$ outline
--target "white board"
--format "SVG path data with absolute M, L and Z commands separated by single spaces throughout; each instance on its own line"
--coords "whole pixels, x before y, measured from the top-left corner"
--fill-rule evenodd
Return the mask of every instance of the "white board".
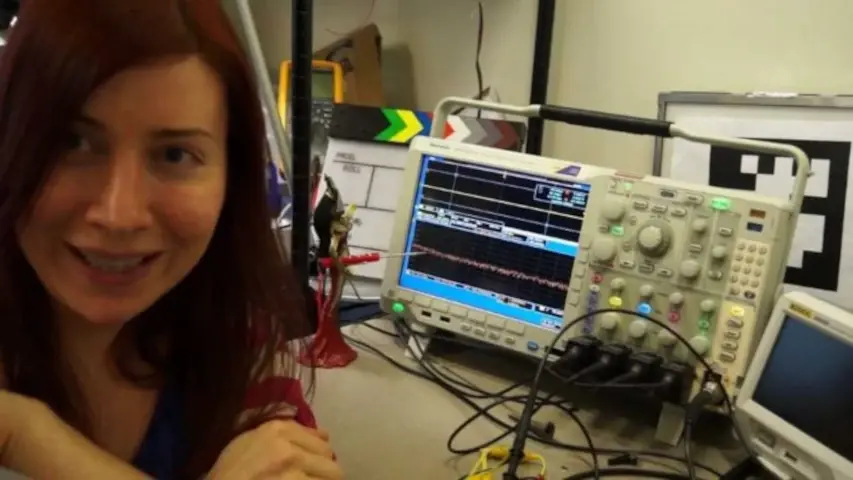
M 390 247 L 391 232 L 399 196 L 400 181 L 408 153 L 408 146 L 384 143 L 372 143 L 330 138 L 323 166 L 323 176 L 332 178 L 345 204 L 354 204 L 356 208 L 353 227 L 348 240 L 351 253 L 356 254 L 379 252 L 387 253 Z M 385 270 L 385 260 L 381 258 L 379 262 L 351 267 L 352 273 L 359 277 L 381 280 Z M 322 181 L 317 199 L 321 198 L 326 185 Z
M 773 99 L 777 105 L 713 104 L 676 103 L 667 105 L 664 118 L 686 128 L 702 133 L 777 141 L 793 144 L 803 149 L 810 158 L 812 174 L 807 183 L 806 195 L 795 233 L 785 278 L 785 289 L 805 291 L 848 309 L 853 309 L 853 236 L 853 169 L 849 168 L 853 160 L 853 109 L 778 105 L 780 99 Z M 701 184 L 753 191 L 766 195 L 787 198 L 791 191 L 795 171 L 793 159 L 731 150 L 675 139 L 664 143 L 655 162 L 662 176 Z

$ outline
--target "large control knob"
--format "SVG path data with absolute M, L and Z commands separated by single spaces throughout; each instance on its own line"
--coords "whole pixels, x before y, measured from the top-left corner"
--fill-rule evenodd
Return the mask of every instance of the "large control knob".
M 657 339 L 658 337 L 658 344 L 663 347 L 670 347 L 674 346 L 677 342 L 677 338 L 672 333 L 665 329 L 662 329 L 658 331 Z
M 704 356 L 709 350 L 711 345 L 709 340 L 706 336 L 698 335 L 690 339 L 689 342 L 690 346 L 700 355 Z
M 639 293 L 640 297 L 647 299 L 651 297 L 654 293 L 654 288 L 653 286 L 648 284 L 643 284 L 639 289 Z
M 595 259 L 596 260 L 603 263 L 609 263 L 615 258 L 617 251 L 617 246 L 614 240 L 609 237 L 602 237 L 595 239 L 592 245 L 592 254 Z
M 628 331 L 629 336 L 635 339 L 639 339 L 643 338 L 646 334 L 647 330 L 647 322 L 643 320 L 638 319 L 631 322 L 629 326 Z
M 697 278 L 701 272 L 701 265 L 697 261 L 693 260 L 685 260 L 680 264 L 679 268 L 679 272 L 681 276 L 689 280 L 692 280 Z
M 712 258 L 717 261 L 721 261 L 725 259 L 727 252 L 726 246 L 721 245 L 717 245 L 712 248 L 711 253 Z
M 642 226 L 637 235 L 637 243 L 640 251 L 647 256 L 654 257 L 659 257 L 665 254 L 669 249 L 671 233 L 665 226 L 654 224 Z
M 603 314 L 600 320 L 600 326 L 603 330 L 610 331 L 615 330 L 618 326 L 620 318 L 619 314 L 615 312 L 608 312 Z
M 626 207 L 624 201 L 614 198 L 608 198 L 603 207 L 602 214 L 605 219 L 611 222 L 619 222 L 623 217 L 626 211 Z
M 710 299 L 706 299 L 701 302 L 699 307 L 701 312 L 708 314 L 713 313 L 716 308 L 716 303 Z
M 694 220 L 691 224 L 691 228 L 695 234 L 701 234 L 705 233 L 708 227 L 708 223 L 707 220 L 699 218 Z

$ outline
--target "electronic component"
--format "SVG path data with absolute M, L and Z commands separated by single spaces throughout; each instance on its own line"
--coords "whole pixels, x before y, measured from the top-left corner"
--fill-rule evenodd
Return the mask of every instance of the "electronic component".
M 344 87 L 343 70 L 340 63 L 322 60 L 312 60 L 312 97 L 313 101 L 312 116 L 312 122 L 326 130 L 330 128 L 333 109 L 334 104 L 343 102 Z M 287 108 L 290 98 L 291 61 L 285 61 L 280 66 L 277 103 L 279 116 L 283 125 L 289 125 L 289 118 L 287 112 Z
M 425 255 L 388 259 L 382 291 L 391 293 L 382 298 L 386 310 L 430 325 L 538 356 L 563 324 L 568 286 L 567 278 L 575 265 L 586 266 L 588 253 L 578 256 L 578 243 L 586 212 L 590 189 L 589 178 L 615 172 L 607 169 L 585 166 L 570 176 L 560 172 L 569 166 L 563 161 L 441 140 L 421 137 L 412 142 L 390 247 L 390 251 L 421 253 Z
M 539 357 L 561 358 L 571 337 L 594 337 L 601 342 L 600 352 L 617 345 L 633 353 L 652 353 L 661 365 L 688 365 L 695 370 L 689 399 L 701 389 L 705 371 L 692 353 L 702 356 L 721 377 L 724 388 L 734 397 L 781 286 L 797 215 L 803 202 L 809 159 L 797 147 L 753 140 L 704 136 L 665 122 L 545 105 L 516 107 L 449 97 L 436 109 L 431 135 L 440 135 L 452 108 L 461 105 L 603 129 L 683 139 L 737 149 L 766 152 L 795 158 L 797 173 L 789 200 L 650 176 L 422 137 L 411 144 L 391 241 L 391 252 L 423 252 L 427 255 L 388 261 L 382 287 L 382 309 L 435 328 L 448 330 Z M 552 353 L 544 351 L 565 322 L 602 309 L 615 310 L 591 316 L 561 339 Z M 686 341 L 684 345 L 672 332 L 638 316 L 618 312 L 621 308 L 664 322 Z M 658 439 L 672 442 L 681 435 L 663 427 L 677 422 L 660 421 Z
M 853 314 L 802 292 L 784 294 L 777 303 L 746 376 L 736 403 L 736 416 L 745 429 L 757 460 L 768 470 L 782 478 L 817 480 L 853 479 L 853 445 L 850 441 L 851 422 L 848 409 L 853 402 L 853 389 L 850 379 L 853 374 Z
M 787 201 L 743 191 L 733 191 L 690 185 L 668 179 L 617 174 L 591 180 L 587 216 L 579 242 L 579 256 L 589 259 L 586 265 L 575 265 L 570 282 L 565 312 L 567 318 L 574 318 L 587 312 L 608 308 L 633 310 L 666 322 L 721 373 L 726 390 L 734 396 L 771 310 L 781 282 L 793 222 L 792 207 Z M 593 335 L 604 342 L 628 345 L 634 350 L 655 353 L 668 362 L 696 363 L 692 354 L 672 333 L 636 316 L 609 312 L 591 318 L 575 330 L 574 335 Z M 760 220 L 753 214 L 758 208 L 764 213 Z M 700 380 L 703 373 L 700 365 L 695 377 Z M 764 228 L 751 228 L 759 222 Z M 697 379 L 694 391 L 701 386 Z

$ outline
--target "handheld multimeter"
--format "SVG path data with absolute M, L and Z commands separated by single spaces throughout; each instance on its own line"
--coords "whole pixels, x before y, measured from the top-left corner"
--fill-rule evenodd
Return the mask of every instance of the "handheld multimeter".
M 321 60 L 312 60 L 312 121 L 315 125 L 322 126 L 326 129 L 330 128 L 333 104 L 343 102 L 344 84 L 342 66 L 336 62 Z M 283 125 L 289 126 L 290 122 L 287 111 L 287 107 L 291 97 L 290 83 L 292 62 L 287 60 L 281 64 L 279 78 L 278 101 L 278 112 Z

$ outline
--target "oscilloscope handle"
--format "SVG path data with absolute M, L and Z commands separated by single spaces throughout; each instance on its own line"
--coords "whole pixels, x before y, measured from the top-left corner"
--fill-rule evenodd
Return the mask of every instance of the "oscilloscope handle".
M 432 127 L 430 132 L 432 137 L 441 137 L 444 131 L 447 119 L 453 109 L 460 106 L 514 115 L 557 121 L 568 124 L 618 132 L 642 135 L 649 135 L 664 138 L 671 137 L 670 128 L 672 123 L 667 121 L 589 110 L 551 105 L 533 105 L 521 107 L 459 97 L 447 97 L 440 102 L 434 114 Z

